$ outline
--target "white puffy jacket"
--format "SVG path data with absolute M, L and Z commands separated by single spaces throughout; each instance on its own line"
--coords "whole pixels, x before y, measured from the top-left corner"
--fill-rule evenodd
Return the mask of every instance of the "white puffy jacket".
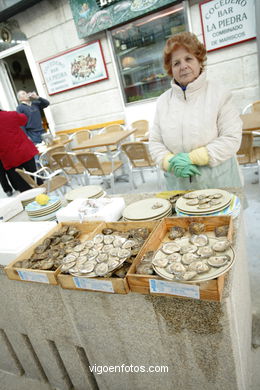
M 210 159 L 209 164 L 210 167 L 216 167 L 232 157 L 235 156 L 240 146 L 242 134 L 242 122 L 237 111 L 231 101 L 231 94 L 219 85 L 218 81 L 214 82 L 206 80 L 206 75 L 204 71 L 196 80 L 188 85 L 185 92 L 175 83 L 172 84 L 172 88 L 163 93 L 158 99 L 154 123 L 149 135 L 149 149 L 154 160 L 161 165 L 164 157 L 167 153 L 171 152 L 175 154 L 182 152 L 188 153 L 197 148 L 204 146 L 207 148 Z

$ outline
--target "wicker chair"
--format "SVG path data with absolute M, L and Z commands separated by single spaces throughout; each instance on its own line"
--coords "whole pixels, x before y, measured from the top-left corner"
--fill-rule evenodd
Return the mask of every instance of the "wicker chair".
M 52 154 L 52 157 L 55 161 L 60 169 L 61 169 L 70 177 L 74 178 L 79 185 L 85 185 L 84 179 L 85 175 L 85 170 L 81 163 L 79 163 L 75 157 L 75 153 L 69 152 L 58 152 L 60 153 L 56 153 Z
M 146 120 L 138 120 L 131 123 L 131 127 L 136 130 L 133 135 L 136 142 L 137 141 L 142 141 L 142 139 L 147 139 L 149 132 L 149 122 Z

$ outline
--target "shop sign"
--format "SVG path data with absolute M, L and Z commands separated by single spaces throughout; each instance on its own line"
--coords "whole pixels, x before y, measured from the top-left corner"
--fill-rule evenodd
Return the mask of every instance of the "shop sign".
M 166 0 L 89 0 L 84 2 L 83 0 L 70 0 L 70 4 L 74 20 L 77 30 L 79 38 L 85 37 L 100 31 L 102 31 L 144 15 L 158 9 L 159 8 L 176 3 L 178 1 Z
M 255 6 L 255 0 L 212 0 L 200 3 L 200 11 L 204 43 L 208 52 L 249 40 L 256 37 Z
M 107 68 L 104 59 L 100 41 L 96 41 L 91 43 L 85 44 L 45 60 L 39 63 L 46 85 L 49 95 L 51 95 L 97 82 L 108 78 Z

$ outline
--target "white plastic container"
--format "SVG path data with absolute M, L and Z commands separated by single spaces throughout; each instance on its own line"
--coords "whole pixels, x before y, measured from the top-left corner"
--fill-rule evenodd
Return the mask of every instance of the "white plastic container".
M 56 222 L 8 222 L 0 224 L 0 264 L 6 265 L 13 261 L 19 255 L 38 240 L 46 234 L 52 229 L 56 226 Z
M 20 200 L 15 198 L 10 199 L 6 198 L 2 198 L 4 199 L 0 199 L 0 222 L 4 222 L 7 221 L 19 213 L 23 211 L 23 206 Z

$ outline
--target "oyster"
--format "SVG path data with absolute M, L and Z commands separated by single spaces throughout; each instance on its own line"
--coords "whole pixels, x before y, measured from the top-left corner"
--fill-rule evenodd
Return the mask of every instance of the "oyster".
M 208 263 L 210 266 L 218 268 L 223 266 L 227 264 L 230 260 L 230 256 L 226 255 L 220 255 L 218 256 L 213 256 L 208 259 Z
M 181 262 L 182 256 L 181 257 L 180 253 L 176 252 L 174 253 L 173 253 L 167 256 L 168 261 L 169 263 L 172 262 Z
M 34 251 L 35 253 L 40 254 L 46 251 L 47 247 L 47 246 L 43 244 L 38 246 L 34 249 Z
M 113 242 L 113 246 L 116 247 L 122 247 L 123 244 L 126 240 L 123 238 L 119 237 L 115 237 L 114 241 Z
M 189 230 L 190 234 L 198 234 L 196 235 L 203 233 L 205 230 L 205 224 L 196 222 L 193 222 L 189 224 Z
M 210 199 L 206 197 L 202 199 L 200 199 L 198 203 L 200 204 L 198 205 L 208 204 L 210 200 Z
M 172 253 L 180 251 L 180 246 L 178 245 L 174 242 L 166 242 L 162 245 L 161 250 L 166 254 L 172 254 Z
M 216 205 L 221 204 L 221 200 L 217 199 L 211 199 L 210 204 L 211 206 L 215 206 Z
M 197 247 L 202 247 L 208 244 L 208 240 L 209 241 L 207 236 L 203 234 L 198 234 L 200 235 L 192 235 L 190 239 L 190 242 L 194 245 L 199 246 Z
M 170 230 L 168 235 L 169 239 L 174 240 L 174 239 L 183 237 L 183 236 L 185 233 L 185 229 L 183 227 L 179 226 L 173 226 Z
M 85 263 L 78 266 L 79 271 L 84 274 L 85 274 L 89 273 L 93 271 L 96 265 L 96 263 L 94 262 L 89 261 Z
M 99 244 L 103 242 L 104 236 L 103 234 L 97 234 L 93 239 L 93 240 L 95 244 Z
M 139 264 L 136 268 L 136 274 L 151 275 L 153 274 L 153 269 L 151 264 L 145 263 L 143 264 Z
M 199 204 L 199 200 L 197 199 L 190 199 L 192 200 L 188 200 L 186 203 L 186 204 L 191 206 L 198 205 Z
M 125 249 L 130 249 L 130 248 L 135 246 L 136 243 L 137 242 L 131 239 L 127 239 L 122 245 L 122 248 Z
M 120 249 L 119 247 L 117 256 L 122 259 L 123 258 L 127 258 L 131 256 L 131 251 L 127 249 Z
M 93 240 L 88 240 L 84 242 L 84 247 L 86 248 L 90 248 L 94 247 L 94 243 Z
M 183 255 L 181 261 L 182 259 L 182 263 L 185 263 L 183 264 L 188 265 L 197 260 L 199 260 L 199 256 L 198 256 L 194 253 L 188 252 Z
M 109 267 L 107 263 L 102 263 L 98 264 L 95 268 L 95 272 L 97 276 L 103 276 L 108 273 L 109 269 Z
M 108 271 L 112 271 L 114 269 L 120 264 L 118 260 L 113 259 L 109 259 L 108 264 L 107 262 L 108 270 Z M 100 265 L 104 264 L 106 263 L 102 263 Z
M 115 275 L 120 278 L 124 278 L 126 275 L 130 267 L 130 266 L 131 265 L 127 264 L 124 263 L 123 265 L 114 272 L 114 276 Z
M 109 250 L 115 249 L 112 244 L 106 244 L 108 245 L 104 245 L 103 248 L 103 252 L 108 253 L 111 251 Z
M 69 269 L 75 266 L 76 262 L 75 261 L 73 262 L 67 263 L 62 265 L 61 269 L 62 270 L 60 271 L 65 273 L 69 271 Z
M 216 237 L 223 237 L 227 236 L 229 228 L 229 225 L 223 225 L 215 228 L 215 233 Z
M 143 257 L 142 256 L 141 263 L 143 264 L 148 263 L 146 264 L 151 264 L 152 260 L 154 256 L 154 251 L 148 251 L 148 253 L 147 251 Z
M 181 275 L 181 280 L 187 281 L 193 279 L 197 274 L 197 272 L 195 271 L 186 271 L 185 273 Z
M 198 273 L 203 273 L 209 271 L 210 267 L 209 269 L 209 265 L 202 261 L 194 261 L 196 262 L 192 262 L 188 267 L 189 272 L 190 271 L 194 271 Z
M 172 263 L 170 264 L 165 268 L 168 273 L 173 274 L 180 274 L 180 273 L 182 274 L 186 272 L 186 269 L 184 265 L 180 263 Z
M 213 199 L 218 199 L 222 197 L 223 195 L 220 193 L 216 193 L 212 195 L 213 197 Z
M 229 240 L 227 239 L 217 240 L 212 246 L 212 249 L 217 252 L 223 252 L 229 248 L 230 246 L 231 245 Z
M 194 199 L 198 197 L 196 193 L 192 192 L 190 192 L 185 194 L 184 193 L 183 198 L 188 199 Z
M 76 252 L 80 252 L 84 250 L 85 248 L 85 244 L 83 243 L 84 244 L 80 244 L 74 247 L 74 251 Z
M 95 260 L 99 263 L 108 261 L 109 256 L 108 255 L 107 253 L 102 253 L 98 254 L 98 255 Z
M 106 235 L 110 235 L 111 234 L 114 232 L 114 229 L 110 228 L 105 228 L 102 230 L 102 234 Z
M 207 258 L 214 255 L 214 253 L 213 249 L 209 246 L 203 246 L 198 249 L 196 253 L 203 258 Z
M 115 236 L 111 234 L 112 235 L 105 235 L 103 239 L 105 244 L 108 245 L 108 244 L 112 244 L 115 238 Z
M 180 252 L 182 255 L 186 253 L 193 253 L 197 251 L 197 246 L 196 246 L 192 244 L 187 244 L 183 245 L 180 249 Z
M 208 203 L 202 203 L 204 204 L 200 204 L 196 207 L 199 209 L 205 209 L 209 207 L 211 205 Z
M 166 256 L 164 257 L 156 257 L 152 260 L 152 264 L 159 267 L 163 268 L 167 266 L 168 262 L 168 260 Z

